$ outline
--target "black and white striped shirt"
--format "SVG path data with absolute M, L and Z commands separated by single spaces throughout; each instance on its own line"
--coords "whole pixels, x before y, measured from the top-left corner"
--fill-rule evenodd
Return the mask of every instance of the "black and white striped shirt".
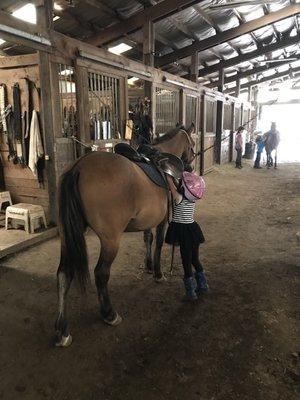
M 179 204 L 173 203 L 173 212 L 172 221 L 177 223 L 188 224 L 193 223 L 194 221 L 195 202 L 190 201 L 185 198 L 183 198 L 181 202 Z

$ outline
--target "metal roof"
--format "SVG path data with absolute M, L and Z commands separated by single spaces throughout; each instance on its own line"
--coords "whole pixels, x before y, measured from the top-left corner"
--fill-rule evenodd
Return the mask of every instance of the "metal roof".
M 156 45 L 156 58 L 158 59 L 167 54 L 172 54 L 177 50 L 239 26 L 248 21 L 252 21 L 258 18 L 300 2 L 300 0 L 280 0 L 265 4 L 262 0 L 261 4 L 249 5 L 228 9 L 211 9 L 212 4 L 221 3 L 226 0 L 219 0 L 213 1 L 203 0 L 198 2 L 194 2 L 192 6 L 173 14 L 155 23 Z M 62 11 L 55 11 L 56 15 L 60 17 L 54 24 L 54 29 L 66 34 L 83 40 L 100 32 L 107 27 L 121 22 L 141 11 L 146 7 L 154 6 L 162 1 L 146 0 L 56 0 L 63 7 Z M 298 14 L 292 17 L 284 19 L 235 38 L 225 43 L 214 46 L 199 53 L 199 66 L 200 71 L 217 64 L 221 61 L 228 60 L 254 51 L 263 46 L 275 43 L 279 40 L 300 34 L 300 16 Z M 264 60 L 275 59 L 300 55 L 299 43 L 294 44 L 238 63 L 225 69 L 226 78 L 237 72 L 241 72 L 261 65 Z M 160 67 L 172 73 L 184 76 L 188 74 L 191 58 L 189 56 Z M 142 59 L 141 45 L 142 39 L 141 32 L 136 32 L 126 35 L 126 40 L 130 40 L 134 48 L 123 55 L 138 60 Z M 0 5 L 2 10 L 11 12 L 29 1 L 1 0 Z M 204 84 L 212 84 L 218 80 L 218 71 L 214 71 L 204 76 L 200 76 L 198 81 Z M 3 43 L 0 48 L 10 54 L 14 54 L 25 50 L 19 47 L 12 47 L 7 43 Z M 300 60 L 291 61 L 291 66 L 299 66 Z M 261 73 L 263 77 L 271 71 L 267 70 Z M 277 69 L 289 68 L 288 64 Z

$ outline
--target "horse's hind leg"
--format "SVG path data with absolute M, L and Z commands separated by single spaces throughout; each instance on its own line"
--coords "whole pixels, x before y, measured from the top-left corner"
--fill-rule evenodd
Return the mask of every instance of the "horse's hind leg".
M 156 282 L 160 282 L 164 277 L 161 270 L 161 252 L 164 240 L 166 225 L 167 227 L 167 219 L 165 219 L 157 226 L 156 233 L 156 243 L 154 255 L 154 278 Z
M 153 267 L 152 252 L 153 234 L 151 229 L 148 229 L 144 231 L 144 242 L 146 246 L 146 252 L 145 263 L 146 271 L 149 273 L 153 273 Z
M 117 254 L 119 246 L 119 240 L 114 241 L 110 240 L 110 241 L 101 240 L 101 251 L 99 259 L 94 271 L 96 284 L 98 293 L 98 297 L 100 305 L 100 310 L 101 316 L 106 323 L 110 325 L 115 326 L 119 324 L 123 320 L 113 308 L 111 303 L 109 294 L 107 286 L 110 276 L 110 269 L 113 262 Z
M 62 261 L 61 262 L 58 269 L 57 276 L 58 301 L 59 310 L 58 311 L 58 316 L 55 323 L 55 346 L 62 347 L 68 347 L 72 342 L 72 338 L 69 331 L 68 324 L 66 317 L 66 299 L 69 288 L 73 277 L 68 276 L 64 270 L 64 265 Z

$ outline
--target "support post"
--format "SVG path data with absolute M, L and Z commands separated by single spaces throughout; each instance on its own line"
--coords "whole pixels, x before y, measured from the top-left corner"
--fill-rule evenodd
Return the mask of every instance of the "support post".
M 148 19 L 144 24 L 143 29 L 143 61 L 145 65 L 149 66 L 154 67 L 155 40 L 154 24 L 152 20 Z M 152 81 L 145 81 L 144 88 L 144 94 L 150 101 L 150 115 L 153 125 L 153 134 L 155 134 L 155 106 L 156 108 L 155 99 L 155 89 L 154 85 Z
M 186 121 L 186 96 L 183 90 L 184 89 L 180 89 L 179 94 L 179 122 L 180 124 L 185 125 Z
M 237 97 L 238 98 L 240 94 L 240 87 L 241 89 L 240 78 L 238 74 L 237 77 L 236 82 L 235 93 L 235 97 Z
M 201 99 L 201 113 L 200 118 L 201 116 L 201 128 L 200 145 L 201 149 L 200 164 L 200 175 L 203 175 L 205 171 L 205 161 L 204 163 L 205 157 L 204 149 L 205 144 L 206 124 L 206 104 L 205 95 L 203 95 Z
M 79 135 L 78 139 L 87 145 L 91 144 L 90 130 L 89 119 L 89 114 L 88 110 L 89 106 L 88 89 L 88 73 L 87 68 L 80 66 L 76 63 L 75 64 L 76 93 L 77 110 L 78 120 L 78 133 Z M 85 155 L 85 148 L 82 146 L 80 146 L 80 155 Z
M 143 28 L 143 60 L 144 64 L 149 66 L 154 67 L 154 63 L 155 43 L 155 39 L 154 26 L 153 21 L 149 20 L 147 20 L 144 25 Z
M 223 101 L 218 100 L 217 103 L 217 111 L 216 132 L 216 143 L 215 154 L 216 162 L 221 165 L 221 154 L 222 140 L 223 128 L 224 106 Z M 223 93 L 224 85 L 224 77 L 225 79 L 224 70 L 220 68 L 219 73 L 219 79 L 218 90 Z
M 200 52 L 196 51 L 192 54 L 191 59 L 190 76 L 190 80 L 194 82 L 198 82 L 199 66 L 199 53 Z

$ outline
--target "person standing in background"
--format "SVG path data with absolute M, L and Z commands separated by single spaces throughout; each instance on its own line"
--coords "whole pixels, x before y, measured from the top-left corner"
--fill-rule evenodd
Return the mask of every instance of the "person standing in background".
M 261 155 L 263 151 L 265 145 L 265 141 L 264 141 L 262 136 L 260 135 L 258 135 L 256 139 L 257 148 L 257 152 L 256 157 L 254 164 L 254 168 L 259 169 L 263 168 L 260 165 Z
M 242 161 L 243 143 L 243 134 L 244 128 L 241 126 L 240 126 L 237 131 L 235 139 L 235 148 L 237 152 L 236 161 L 236 168 L 242 169 Z

